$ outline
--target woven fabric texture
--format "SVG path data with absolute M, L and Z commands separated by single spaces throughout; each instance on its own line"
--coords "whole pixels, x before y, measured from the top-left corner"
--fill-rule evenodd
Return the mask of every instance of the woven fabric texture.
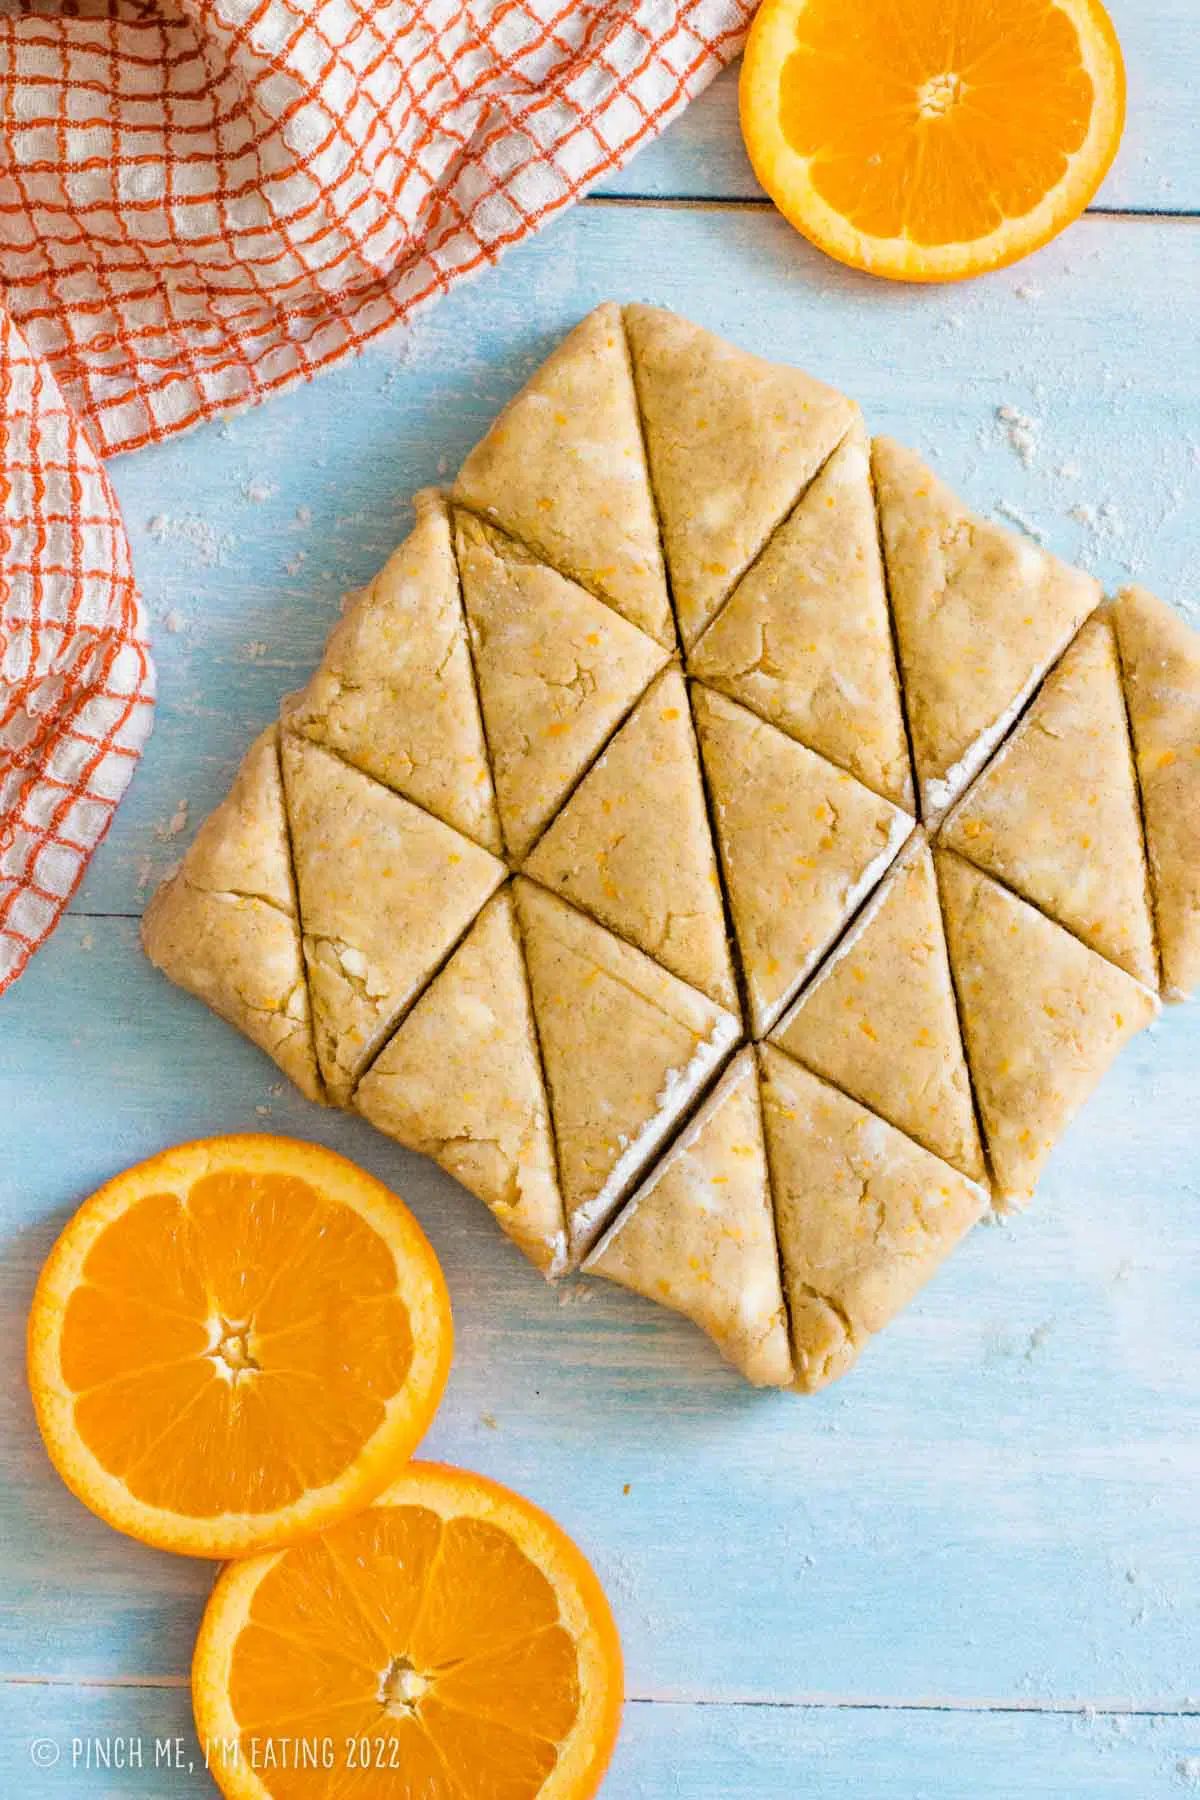
M 655 135 L 740 49 L 753 0 L 176 0 L 20 0 L 0 18 L 0 277 L 3 281 L 0 566 L 0 993 L 61 915 L 120 797 L 150 727 L 153 675 L 124 532 L 100 459 L 148 444 L 312 375 L 414 313 L 536 229 Z

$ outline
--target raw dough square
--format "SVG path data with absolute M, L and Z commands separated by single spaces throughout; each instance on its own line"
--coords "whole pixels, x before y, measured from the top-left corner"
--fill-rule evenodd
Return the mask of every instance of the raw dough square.
M 467 458 L 449 494 L 419 495 L 416 529 L 332 632 L 320 669 L 248 752 L 231 790 L 147 910 L 142 938 L 154 962 L 263 1048 L 309 1097 L 348 1107 L 451 1172 L 549 1279 L 585 1268 L 694 1320 L 748 1381 L 810 1391 L 839 1375 L 947 1256 L 986 1207 L 1025 1203 L 1062 1129 L 1128 1036 L 1200 981 L 1200 638 L 1140 589 L 1101 612 L 1099 586 L 1020 535 L 974 515 L 911 450 L 869 437 L 855 403 L 798 370 L 775 367 L 658 308 L 605 304 L 562 341 Z

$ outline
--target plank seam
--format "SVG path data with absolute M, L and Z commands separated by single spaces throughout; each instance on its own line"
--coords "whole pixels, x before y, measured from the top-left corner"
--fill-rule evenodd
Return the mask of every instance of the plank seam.
M 817 1694 L 781 1698 L 638 1694 L 627 1694 L 626 1706 L 745 1710 L 860 1712 L 864 1713 L 1032 1715 L 1075 1717 L 1120 1717 L 1139 1719 L 1200 1717 L 1200 1700 L 1160 1701 L 1144 1703 L 1107 1699 L 1031 1700 L 887 1698 L 882 1697 L 838 1698 Z M 28 1675 L 0 1673 L 0 1686 L 57 1688 L 115 1692 L 132 1690 L 185 1691 L 191 1686 L 187 1675 L 109 1676 Z
M 670 194 L 611 194 L 593 193 L 581 197 L 576 204 L 585 209 L 596 210 L 632 207 L 647 209 L 678 208 L 686 210 L 718 210 L 772 212 L 778 210 L 767 196 L 726 194 L 700 195 Z M 1200 209 L 1102 206 L 1085 209 L 1082 217 L 1100 219 L 1121 219 L 1190 222 L 1200 221 Z

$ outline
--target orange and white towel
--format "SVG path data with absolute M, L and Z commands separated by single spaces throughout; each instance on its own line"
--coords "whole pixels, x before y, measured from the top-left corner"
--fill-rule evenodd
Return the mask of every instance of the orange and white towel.
M 0 274 L 0 826 L 0 993 L 54 926 L 110 820 L 150 728 L 154 678 L 126 540 L 102 461 L 269 394 L 336 361 L 497 258 L 651 139 L 740 48 L 754 0 L 71 0 L 19 0 L 0 20 Z

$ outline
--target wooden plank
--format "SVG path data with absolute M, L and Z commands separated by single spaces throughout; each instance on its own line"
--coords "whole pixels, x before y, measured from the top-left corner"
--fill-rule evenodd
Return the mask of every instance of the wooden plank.
M 1032 1215 L 1005 1229 L 983 1229 L 844 1383 L 815 1400 L 755 1394 L 724 1369 L 701 1337 L 671 1315 L 598 1282 L 551 1292 L 501 1239 L 483 1209 L 439 1173 L 350 1118 L 323 1113 L 278 1086 L 272 1065 L 195 1002 L 171 989 L 137 954 L 133 921 L 70 919 L 4 1001 L 0 1080 L 6 1106 L 0 1180 L 0 1316 L 10 1380 L 0 1397 L 0 1540 L 6 1544 L 10 1603 L 0 1626 L 0 1670 L 92 1678 L 183 1675 L 210 1571 L 128 1544 L 85 1513 L 55 1479 L 36 1440 L 20 1374 L 22 1324 L 37 1267 L 73 1203 L 117 1168 L 170 1142 L 217 1131 L 267 1128 L 319 1140 L 355 1157 L 406 1195 L 436 1243 L 456 1305 L 457 1357 L 445 1405 L 426 1444 L 430 1454 L 487 1471 L 544 1503 L 589 1551 L 619 1613 L 633 1696 L 658 1699 L 1080 1701 L 1174 1707 L 1195 1690 L 1196 1511 L 1200 1350 L 1194 1329 L 1200 1245 L 1194 1117 L 1200 1010 L 1178 1009 L 1133 1046 L 1060 1150 Z
M 1127 126 L 1121 151 L 1095 202 L 1096 208 L 1153 212 L 1200 212 L 1200 88 L 1196 80 L 1194 0 L 1106 0 L 1123 45 L 1129 88 Z M 737 117 L 737 67 L 726 71 L 662 134 L 621 171 L 605 179 L 594 192 L 623 197 L 752 199 L 763 197 L 743 149 Z
M 610 1800 L 795 1800 L 953 1800 L 1115 1800 L 1184 1800 L 1200 1783 L 1200 1734 L 1196 1717 L 1109 1713 L 973 1712 L 654 1705 L 631 1704 L 603 1796 Z M 0 1784 L 5 1792 L 61 1800 L 87 1793 L 114 1800 L 209 1800 L 214 1791 L 204 1769 L 204 1748 L 195 1737 L 186 1689 L 0 1685 Z M 274 1743 L 276 1757 L 300 1752 L 291 1738 Z M 333 1741 L 328 1751 L 335 1764 L 346 1760 L 345 1744 Z M 125 1768 L 96 1768 L 104 1758 Z

